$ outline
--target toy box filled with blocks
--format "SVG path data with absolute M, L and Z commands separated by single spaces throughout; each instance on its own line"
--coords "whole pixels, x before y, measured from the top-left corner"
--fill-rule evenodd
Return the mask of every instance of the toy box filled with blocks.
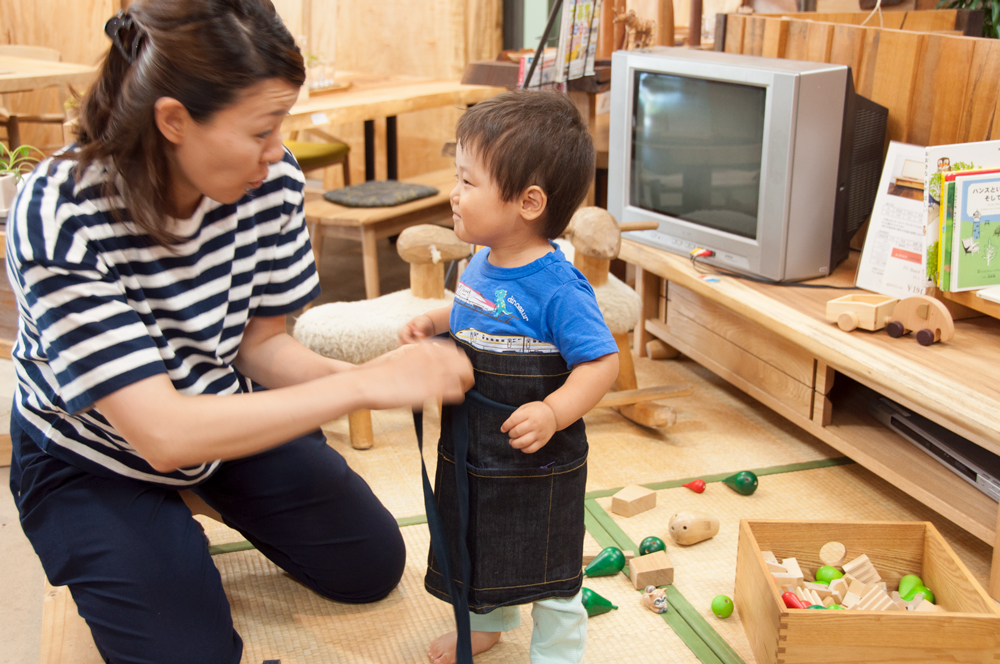
M 835 522 L 742 520 L 740 526 L 734 601 L 758 663 L 793 664 L 838 662 L 843 664 L 973 662 L 994 663 L 1000 660 L 1000 610 L 930 522 Z

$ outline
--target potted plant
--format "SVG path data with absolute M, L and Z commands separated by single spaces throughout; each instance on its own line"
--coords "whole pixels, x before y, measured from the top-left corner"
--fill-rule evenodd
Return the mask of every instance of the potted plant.
M 0 216 L 6 216 L 8 210 L 12 204 L 17 192 L 17 186 L 20 182 L 24 171 L 32 168 L 40 161 L 41 157 L 36 157 L 31 153 L 36 152 L 44 158 L 44 153 L 31 145 L 22 145 L 10 151 L 4 144 L 0 143 Z

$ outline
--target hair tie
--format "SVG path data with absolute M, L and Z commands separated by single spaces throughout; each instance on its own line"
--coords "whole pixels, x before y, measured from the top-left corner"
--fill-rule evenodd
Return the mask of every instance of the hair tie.
M 104 29 L 105 32 L 130 65 L 135 62 L 142 35 L 131 16 L 125 10 L 120 10 L 117 14 L 106 22 Z M 133 36 L 130 49 L 126 49 L 120 34 L 121 29 L 130 30 L 136 27 L 136 32 Z

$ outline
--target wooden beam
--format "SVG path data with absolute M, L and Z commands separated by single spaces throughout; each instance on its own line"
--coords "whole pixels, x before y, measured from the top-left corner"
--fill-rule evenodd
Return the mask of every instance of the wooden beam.
M 687 382 L 682 384 L 609 392 L 594 408 L 613 407 L 652 401 L 669 398 L 688 396 L 693 393 L 693 386 Z

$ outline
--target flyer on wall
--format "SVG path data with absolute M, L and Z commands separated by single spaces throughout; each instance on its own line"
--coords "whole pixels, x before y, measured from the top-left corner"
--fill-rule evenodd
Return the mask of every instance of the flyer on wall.
M 926 284 L 924 261 L 925 225 L 927 218 L 924 208 L 924 178 L 925 147 L 891 141 L 887 153 L 885 163 L 861 256 L 855 282 L 857 287 L 893 297 L 904 298 L 924 293 Z

